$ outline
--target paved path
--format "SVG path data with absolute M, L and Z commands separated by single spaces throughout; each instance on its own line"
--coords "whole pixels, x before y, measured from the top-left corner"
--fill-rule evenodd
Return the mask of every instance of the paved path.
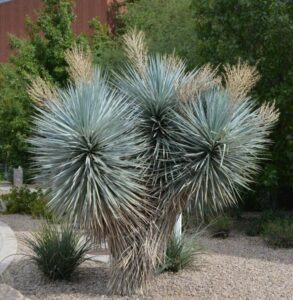
M 17 252 L 17 241 L 13 231 L 12 230 L 8 225 L 1 221 L 0 222 L 0 276 L 3 272 L 7 268 L 14 258 L 14 256 Z
M 0 300 L 28 300 L 30 299 L 26 297 L 21 294 L 21 293 L 10 286 L 5 284 L 0 284 Z

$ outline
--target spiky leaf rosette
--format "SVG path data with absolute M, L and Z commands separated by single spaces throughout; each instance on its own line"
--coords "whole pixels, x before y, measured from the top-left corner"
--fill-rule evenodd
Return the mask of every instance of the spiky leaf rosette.
M 265 150 L 269 142 L 268 135 L 272 126 L 278 118 L 264 118 L 261 113 L 262 109 L 256 109 L 255 103 L 248 98 L 243 99 L 232 103 L 227 92 L 222 89 L 218 88 L 206 93 L 202 93 L 198 98 L 182 106 L 180 113 L 175 113 L 174 120 L 177 128 L 173 141 L 183 150 L 176 160 L 176 178 L 172 184 L 176 186 L 177 192 L 185 194 L 190 205 L 196 207 L 200 213 L 210 209 L 217 211 L 236 203 L 240 189 L 247 189 L 255 174 L 259 169 L 259 162 L 264 156 Z M 270 108 L 265 110 L 269 112 Z
M 145 157 L 148 164 L 149 184 L 152 190 L 159 190 L 165 183 L 167 179 L 167 174 L 170 173 L 170 166 L 172 159 L 170 155 L 171 151 L 169 142 L 172 135 L 172 110 L 176 109 L 179 102 L 179 88 L 185 78 L 185 64 L 179 61 L 174 62 L 166 57 L 157 55 L 157 56 L 149 56 L 142 73 L 132 66 L 128 66 L 123 74 L 118 77 L 117 84 L 121 91 L 137 104 L 140 110 L 138 116 L 141 121 L 140 129 L 145 139 L 147 147 L 145 149 Z
M 65 90 L 58 92 L 58 101 L 47 101 L 44 108 L 39 108 L 39 114 L 35 118 L 35 135 L 31 140 L 32 150 L 35 154 L 35 164 L 42 179 L 46 180 L 51 189 L 51 199 L 49 206 L 60 216 L 66 216 L 72 221 L 77 221 L 82 227 L 92 230 L 97 239 L 103 238 L 108 235 L 117 236 L 125 234 L 126 227 L 131 232 L 146 220 L 145 204 L 144 200 L 145 196 L 141 173 L 141 165 L 136 158 L 140 156 L 144 146 L 139 135 L 135 129 L 135 118 L 133 114 L 133 106 L 106 85 L 106 80 L 99 71 L 96 71 L 91 81 L 78 83 L 74 86 L 70 86 Z

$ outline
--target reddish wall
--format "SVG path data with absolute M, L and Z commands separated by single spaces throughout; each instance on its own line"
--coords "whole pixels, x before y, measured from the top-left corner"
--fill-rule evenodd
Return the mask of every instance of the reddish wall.
M 11 0 L 11 1 L 0 4 L 0 62 L 4 62 L 7 61 L 11 52 L 8 42 L 8 34 L 11 33 L 20 37 L 25 37 L 25 21 L 26 15 L 35 18 L 36 16 L 36 11 L 41 8 L 41 0 Z M 107 0 L 75 0 L 75 13 L 77 17 L 73 25 L 74 32 L 79 33 L 83 32 L 90 33 L 88 25 L 89 20 L 98 16 L 102 22 L 107 22 L 107 11 L 108 9 Z

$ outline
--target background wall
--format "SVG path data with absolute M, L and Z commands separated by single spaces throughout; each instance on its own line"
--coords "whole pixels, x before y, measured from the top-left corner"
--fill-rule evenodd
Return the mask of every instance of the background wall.
M 8 59 L 11 52 L 9 45 L 9 32 L 19 37 L 25 37 L 25 18 L 28 16 L 34 19 L 36 15 L 36 11 L 41 8 L 41 0 L 11 0 L 3 3 L 0 2 L 0 62 L 6 62 Z M 78 34 L 82 32 L 90 33 L 90 30 L 87 23 L 93 18 L 98 16 L 103 23 L 108 22 L 107 11 L 108 9 L 107 0 L 75 0 L 75 12 L 77 17 L 73 25 L 73 30 Z

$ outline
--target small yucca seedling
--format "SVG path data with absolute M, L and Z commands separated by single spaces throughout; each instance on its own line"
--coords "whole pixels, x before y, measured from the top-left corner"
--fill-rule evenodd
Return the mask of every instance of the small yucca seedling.
M 185 268 L 189 267 L 193 265 L 197 262 L 198 256 L 202 253 L 202 249 L 198 242 L 194 238 L 190 238 L 185 235 L 178 237 L 173 234 L 168 242 L 165 256 L 164 261 L 160 267 L 158 272 L 177 272 Z
M 30 258 L 32 261 L 46 277 L 53 280 L 62 279 L 70 279 L 72 275 L 76 270 L 78 266 L 86 260 L 85 254 L 91 249 L 91 242 L 82 236 L 82 234 L 76 231 L 69 225 L 56 225 L 45 223 L 42 228 L 31 237 L 26 238 L 26 243 L 32 251 Z

